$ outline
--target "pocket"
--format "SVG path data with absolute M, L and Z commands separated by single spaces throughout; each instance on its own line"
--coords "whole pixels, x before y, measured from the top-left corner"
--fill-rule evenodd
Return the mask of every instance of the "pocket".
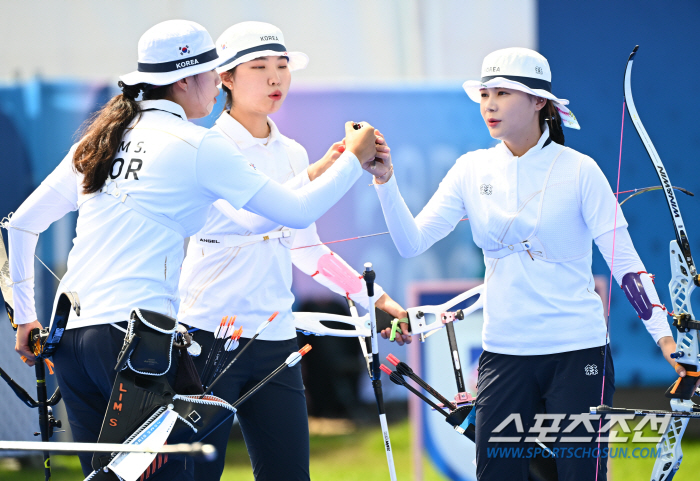
M 141 374 L 156 375 L 162 375 L 168 372 L 171 366 L 173 345 L 177 320 L 153 311 L 135 309 L 132 313 L 127 336 L 140 339 L 129 355 L 128 362 L 129 367 L 134 371 Z

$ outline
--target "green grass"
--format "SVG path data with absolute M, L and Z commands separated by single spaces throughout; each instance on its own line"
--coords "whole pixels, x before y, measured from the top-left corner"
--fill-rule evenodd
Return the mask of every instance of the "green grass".
M 388 469 L 382 443 L 381 433 L 378 427 L 374 429 L 362 428 L 351 434 L 334 436 L 311 436 L 311 476 L 313 480 L 354 481 L 386 481 L 388 477 Z M 398 478 L 404 481 L 412 480 L 409 439 L 409 428 L 407 420 L 390 426 L 392 445 Z M 234 440 L 229 443 L 226 455 L 226 466 L 222 481 L 254 481 L 244 441 Z M 83 478 L 77 457 L 67 456 L 52 456 L 52 481 L 75 481 Z M 24 481 L 43 480 L 43 469 L 39 467 L 27 467 L 19 471 L 14 471 L 0 463 L 0 481 Z M 424 481 L 437 481 L 446 480 L 428 462 L 424 460 Z M 446 435 L 455 435 L 448 431 Z

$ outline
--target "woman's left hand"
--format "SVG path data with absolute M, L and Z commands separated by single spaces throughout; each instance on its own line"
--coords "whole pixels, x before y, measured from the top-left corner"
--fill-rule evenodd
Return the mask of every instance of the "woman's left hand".
M 398 303 L 389 297 L 385 292 L 375 303 L 375 307 L 380 308 L 397 319 L 402 319 L 408 317 L 407 311 L 401 307 Z M 395 337 L 396 342 L 401 346 L 405 343 L 410 345 L 412 338 L 409 332 L 407 323 L 402 322 L 398 324 L 403 332 Z M 381 337 L 385 339 L 390 338 L 391 329 L 387 328 L 380 332 Z
M 666 336 L 659 339 L 658 344 L 661 349 L 663 354 L 665 358 L 674 369 L 680 377 L 686 377 L 686 369 L 681 365 L 674 359 L 669 356 L 677 351 L 677 346 L 672 336 Z M 697 379 L 695 386 L 696 390 L 700 384 L 700 378 Z
M 306 169 L 310 180 L 312 181 L 325 172 L 329 168 L 330 168 L 345 150 L 344 139 L 343 141 L 335 142 L 321 159 L 312 164 Z

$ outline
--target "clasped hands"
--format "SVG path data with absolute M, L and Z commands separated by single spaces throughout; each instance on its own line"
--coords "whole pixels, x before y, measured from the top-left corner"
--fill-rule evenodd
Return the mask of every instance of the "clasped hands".
M 348 150 L 356 156 L 363 168 L 374 176 L 374 183 L 381 184 L 386 182 L 392 177 L 393 169 L 390 150 L 382 133 L 366 122 L 359 123 L 360 128 L 356 129 L 353 125 L 359 125 L 353 122 L 346 122 L 345 127 L 345 138 L 341 141 L 333 143 L 324 156 L 308 168 L 308 175 L 312 181 L 328 169 L 342 153 Z

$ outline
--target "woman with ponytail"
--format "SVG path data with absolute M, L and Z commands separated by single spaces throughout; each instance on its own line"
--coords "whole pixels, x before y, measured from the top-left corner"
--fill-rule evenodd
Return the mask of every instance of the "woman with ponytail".
M 68 212 L 78 210 L 77 233 L 58 292 L 76 291 L 82 304 L 80 317 L 72 316 L 54 358 L 58 383 L 66 406 L 75 442 L 97 442 L 116 372 L 115 367 L 124 336 L 124 325 L 134 307 L 173 317 L 179 309 L 178 283 L 185 239 L 201 230 L 209 207 L 219 199 L 264 216 L 280 224 L 303 229 L 312 223 L 344 194 L 376 156 L 374 128 L 353 129 L 351 121 L 346 124 L 345 152 L 312 183 L 293 191 L 259 173 L 237 148 L 220 134 L 187 122 L 208 115 L 216 102 L 220 81 L 215 69 L 221 62 L 209 33 L 197 23 L 173 19 L 152 27 L 139 39 L 137 70 L 119 78 L 122 91 L 90 120 L 81 138 L 57 167 L 15 213 L 9 223 L 10 273 L 14 286 L 15 320 L 18 325 L 16 350 L 32 366 L 35 360 L 27 344 L 30 329 L 39 328 L 34 304 L 33 261 L 38 235 Z M 176 462 L 173 456 L 150 479 L 192 479 L 192 463 Z M 89 453 L 79 456 L 86 475 L 92 471 Z
M 633 246 L 623 214 L 603 173 L 591 158 L 565 146 L 562 126 L 579 129 L 578 121 L 567 107 L 568 101 L 552 95 L 551 72 L 547 60 L 537 52 L 522 48 L 509 48 L 490 53 L 483 61 L 481 80 L 465 82 L 464 89 L 479 108 L 492 137 L 502 141 L 493 148 L 469 152 L 457 160 L 430 201 L 415 219 L 401 196 L 388 152 L 377 154 L 384 162 L 375 169 L 375 185 L 393 241 L 403 257 L 417 256 L 452 231 L 464 216 L 468 216 L 474 243 L 483 250 L 485 266 L 484 317 L 476 403 L 476 455 L 478 480 L 528 480 L 528 455 L 505 457 L 498 454 L 522 447 L 524 454 L 548 444 L 560 480 L 606 479 L 606 458 L 597 456 L 596 448 L 606 448 L 586 427 L 599 424 L 595 418 L 580 420 L 568 416 L 586 414 L 591 406 L 613 403 L 614 371 L 601 299 L 596 293 L 591 269 L 593 240 L 608 263 L 617 282 L 635 289 L 649 308 L 637 313 L 671 365 L 675 344 L 653 284 Z M 615 263 L 611 263 L 615 238 Z

